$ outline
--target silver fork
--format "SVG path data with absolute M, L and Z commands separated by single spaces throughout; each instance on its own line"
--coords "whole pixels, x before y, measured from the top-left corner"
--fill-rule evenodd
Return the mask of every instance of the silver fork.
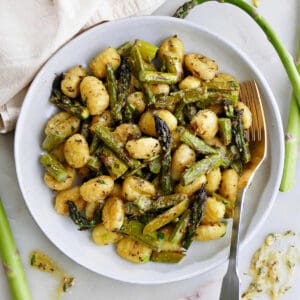
M 246 165 L 242 175 L 241 176 L 239 182 L 239 191 L 233 215 L 233 222 L 231 240 L 228 269 L 223 279 L 221 292 L 220 295 L 220 300 L 240 300 L 240 280 L 238 270 L 239 237 L 239 230 L 242 219 L 241 217 L 243 209 L 243 204 L 246 191 L 255 173 L 265 158 L 267 150 L 266 131 L 265 119 L 259 91 L 256 82 L 253 80 L 241 83 L 241 99 L 249 108 L 252 113 L 252 125 L 246 132 L 246 136 L 249 140 L 249 143 L 252 156 L 251 161 Z

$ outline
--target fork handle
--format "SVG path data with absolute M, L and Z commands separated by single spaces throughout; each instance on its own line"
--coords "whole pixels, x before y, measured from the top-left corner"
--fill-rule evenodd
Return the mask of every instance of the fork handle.
M 239 241 L 239 230 L 242 218 L 243 204 L 245 196 L 246 188 L 242 189 L 237 198 L 235 205 L 232 230 L 231 237 L 231 241 L 229 259 L 228 269 L 223 279 L 221 291 L 219 300 L 240 300 L 240 280 L 238 270 L 238 263 Z

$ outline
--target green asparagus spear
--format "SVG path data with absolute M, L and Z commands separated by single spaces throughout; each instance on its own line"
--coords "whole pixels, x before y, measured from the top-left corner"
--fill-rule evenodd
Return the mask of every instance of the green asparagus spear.
M 87 140 L 89 137 L 89 125 L 90 127 L 89 121 L 85 120 L 86 121 L 83 121 L 81 125 L 80 134 Z
M 189 209 L 187 209 L 176 224 L 176 225 L 169 238 L 169 241 L 174 244 L 178 244 L 184 237 L 186 233 L 186 230 L 190 220 L 191 210 Z
M 201 175 L 206 174 L 208 171 L 221 165 L 222 161 L 222 157 L 221 154 L 216 154 L 208 156 L 201 160 L 196 162 L 183 173 L 182 178 L 183 185 L 186 185 L 192 182 Z
M 104 146 L 102 149 L 100 156 L 104 164 L 110 175 L 113 179 L 116 179 L 120 177 L 128 170 L 128 166 L 120 159 L 118 158 L 110 148 Z
M 117 48 L 117 51 L 120 56 L 124 57 L 128 57 L 130 54 L 131 49 L 133 45 L 130 41 L 127 41 Z
M 231 124 L 231 120 L 228 118 L 219 118 L 218 121 L 219 125 L 219 129 L 221 141 L 222 141 L 225 146 L 226 144 L 226 146 L 230 144 L 232 139 Z
M 68 112 L 81 119 L 82 120 L 86 120 L 89 116 L 89 112 L 87 108 L 88 107 L 83 106 L 79 101 L 73 100 L 72 100 L 66 96 L 60 91 L 58 90 L 54 90 L 53 93 L 52 97 L 50 99 L 51 102 L 61 109 Z
M 152 201 L 151 209 L 155 211 L 156 210 L 165 209 L 176 205 L 185 200 L 188 200 L 188 196 L 185 194 L 175 193 L 177 194 L 166 195 L 158 197 L 157 199 Z
M 117 90 L 117 81 L 115 77 L 114 70 L 110 64 L 107 64 L 106 69 L 107 67 L 107 86 L 110 99 L 110 106 L 113 119 L 116 123 L 122 121 L 122 104 L 118 101 Z
M 77 210 L 76 204 L 72 201 L 67 200 L 67 204 L 69 208 L 69 214 L 74 223 L 79 226 L 78 230 L 85 230 L 93 228 L 102 221 L 102 209 L 104 204 L 100 203 L 94 214 L 94 218 L 92 220 L 88 220 L 83 214 Z
M 47 153 L 44 153 L 40 158 L 40 162 L 44 167 L 48 173 L 58 181 L 61 182 L 66 180 L 68 176 L 68 174 L 65 168 L 56 158 L 56 157 L 51 154 Z
M 183 73 L 182 61 L 180 57 L 176 56 L 172 56 L 164 55 L 164 56 L 162 59 L 162 64 L 166 70 L 167 72 L 171 73 L 176 74 L 177 78 L 177 82 L 181 80 L 182 80 L 184 74 Z
M 118 112 L 122 110 L 126 103 L 127 97 L 129 93 L 129 90 L 131 78 L 131 71 L 128 59 L 123 59 L 119 68 L 119 77 L 117 89 L 117 102 Z M 118 114 L 118 121 L 122 121 L 122 116 L 121 112 L 119 116 Z
M 177 119 L 179 124 L 181 125 L 185 125 L 185 123 L 184 112 L 183 112 L 185 105 L 184 101 L 182 101 L 178 103 L 176 107 L 175 112 L 174 114 Z
M 99 171 L 101 167 L 101 163 L 99 157 L 95 155 L 91 155 L 89 158 L 88 162 L 87 162 L 86 166 L 93 171 L 97 172 Z
M 62 144 L 65 141 L 66 137 L 65 133 L 61 132 L 56 132 L 58 133 L 51 133 L 47 135 L 42 144 L 42 149 L 46 151 L 50 151 Z
M 159 174 L 161 169 L 161 160 L 159 156 L 153 159 L 149 162 L 149 168 L 151 172 L 155 174 Z
M 167 263 L 177 263 L 181 261 L 181 259 L 185 257 L 185 253 L 181 252 L 171 251 L 163 251 L 159 252 L 153 251 L 151 256 L 150 260 L 154 262 Z
M 205 190 L 205 186 L 203 185 L 199 191 L 195 194 L 195 198 L 190 207 L 191 213 L 190 219 L 188 223 L 187 229 L 183 242 L 182 246 L 186 249 L 188 249 L 189 248 L 191 244 L 197 228 L 199 224 L 204 213 L 205 203 L 206 203 L 207 195 Z
M 150 247 L 154 250 L 159 251 L 162 243 L 162 240 L 158 239 L 157 234 L 156 232 L 150 234 L 144 233 L 143 232 L 143 224 L 136 220 L 131 220 L 129 221 L 125 220 L 121 228 L 120 227 L 120 232 L 127 235 L 134 240 L 141 242 Z
M 232 119 L 232 132 L 234 139 L 236 147 L 237 145 L 238 150 L 241 155 L 241 158 L 244 164 L 245 164 L 250 161 L 251 157 L 251 156 L 249 148 L 249 143 L 246 141 L 244 133 L 242 126 L 241 115 L 242 115 L 242 111 L 236 112 L 238 111 L 235 111 L 235 115 Z
M 144 228 L 143 231 L 144 234 L 147 234 L 157 230 L 158 229 L 169 223 L 173 220 L 180 216 L 188 207 L 189 203 L 189 199 L 186 199 L 159 215 L 148 223 Z
M 17 250 L 13 236 L 2 202 L 0 197 L 0 237 L 1 235 L 0 244 L 0 256 L 11 292 L 13 300 L 30 300 L 32 299 L 25 275 L 20 256 L 19 252 Z
M 155 45 L 150 43 L 143 40 L 137 39 L 135 42 L 135 44 L 138 48 L 140 52 L 142 57 L 146 62 L 150 63 L 156 56 L 157 50 L 158 52 L 158 47 Z
M 197 137 L 188 130 L 186 128 L 180 138 L 180 140 L 188 145 L 193 149 L 198 152 L 202 154 L 218 154 L 219 152 L 220 151 L 212 147 L 207 144 L 201 139 Z
M 92 128 L 93 130 L 97 135 L 104 143 L 107 147 L 111 149 L 121 160 L 129 166 L 131 167 L 135 167 L 136 166 L 136 162 L 128 156 L 124 149 L 123 144 L 123 143 L 119 141 L 107 127 L 97 124 L 95 124 Z
M 177 82 L 178 80 L 177 75 L 172 73 L 168 73 L 156 71 L 145 71 L 147 70 L 139 72 L 139 79 L 141 82 L 152 83 L 160 83 L 173 84 Z
M 89 148 L 90 154 L 92 155 L 96 152 L 99 147 L 101 141 L 96 134 L 94 134 L 91 142 Z
M 161 159 L 161 164 L 160 185 L 161 189 L 165 194 L 169 194 L 171 193 L 173 189 L 171 175 L 171 144 L 172 136 L 169 128 L 167 124 L 160 118 L 156 115 L 154 115 L 156 131 L 158 134 L 160 143 L 162 148 Z

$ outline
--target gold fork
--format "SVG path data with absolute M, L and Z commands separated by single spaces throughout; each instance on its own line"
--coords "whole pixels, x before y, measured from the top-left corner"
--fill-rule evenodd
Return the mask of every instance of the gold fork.
M 249 108 L 252 113 L 252 125 L 245 133 L 247 140 L 248 138 L 251 154 L 251 160 L 245 167 L 239 181 L 239 190 L 233 216 L 233 222 L 231 240 L 228 269 L 223 279 L 222 287 L 220 295 L 220 300 L 240 300 L 240 280 L 238 270 L 239 237 L 240 224 L 242 220 L 243 204 L 246 192 L 247 189 L 255 173 L 260 166 L 266 156 L 267 151 L 266 128 L 264 115 L 261 98 L 256 82 L 253 80 L 241 83 L 240 98 Z

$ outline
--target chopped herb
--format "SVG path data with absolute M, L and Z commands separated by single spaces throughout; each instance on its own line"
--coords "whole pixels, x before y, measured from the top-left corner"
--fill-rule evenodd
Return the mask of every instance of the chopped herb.
M 100 179 L 96 181 L 97 183 L 102 184 L 106 184 L 104 180 L 102 180 Z

